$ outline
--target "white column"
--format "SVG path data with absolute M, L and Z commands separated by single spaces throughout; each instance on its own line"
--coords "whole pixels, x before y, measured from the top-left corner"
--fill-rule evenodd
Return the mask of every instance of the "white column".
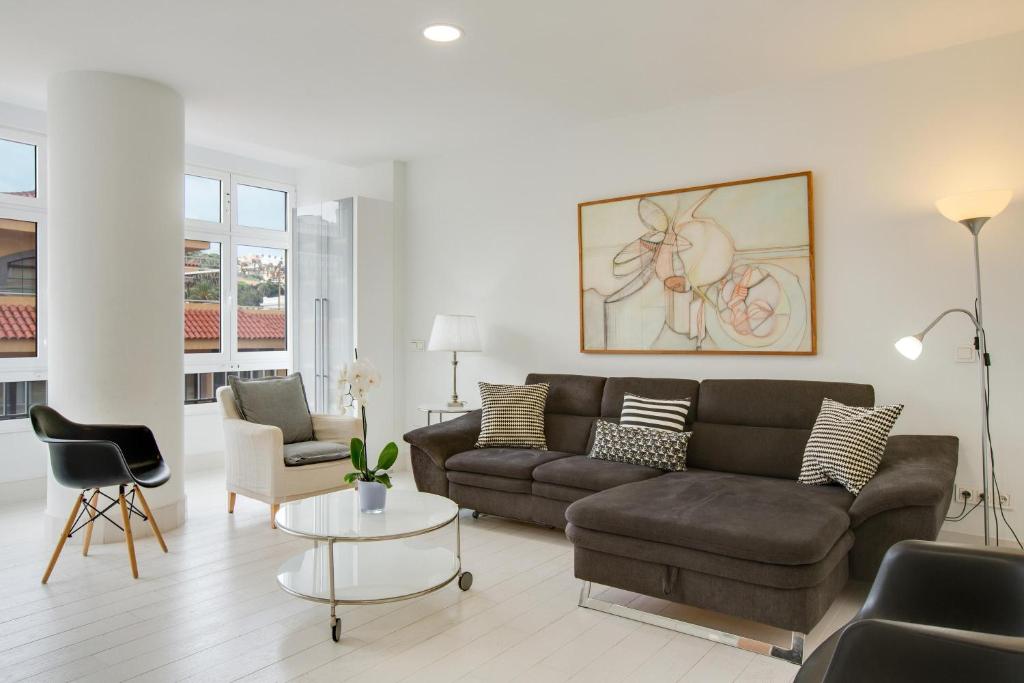
M 162 531 L 182 524 L 186 516 L 183 462 L 183 238 L 184 109 L 182 97 L 164 85 L 139 78 L 100 72 L 67 72 L 51 78 L 48 91 L 49 208 L 48 270 L 49 274 L 48 401 L 54 408 L 76 422 L 144 424 L 152 429 L 173 475 L 168 483 L 145 494 Z M 47 486 L 47 514 L 56 528 L 66 517 L 76 493 L 57 484 L 50 474 Z M 122 534 L 109 524 L 96 525 L 93 541 L 119 540 Z M 136 535 L 148 534 L 148 524 L 134 523 Z

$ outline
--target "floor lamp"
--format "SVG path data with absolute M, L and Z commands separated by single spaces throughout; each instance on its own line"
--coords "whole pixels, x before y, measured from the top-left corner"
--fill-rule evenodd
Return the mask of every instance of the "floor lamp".
M 952 313 L 963 314 L 970 319 L 975 329 L 975 345 L 979 358 L 982 412 L 981 437 L 982 469 L 982 498 L 981 505 L 984 516 L 984 545 L 990 545 L 990 507 L 994 516 L 997 503 L 992 494 L 996 487 L 994 469 L 990 469 L 991 459 L 989 424 L 989 368 L 991 364 L 983 322 L 983 315 L 979 245 L 979 233 L 987 221 L 1002 212 L 1010 202 L 1012 195 L 1010 190 L 993 190 L 968 193 L 945 198 L 936 202 L 936 207 L 945 217 L 966 227 L 973 236 L 976 294 L 974 312 L 959 308 L 950 309 L 941 313 L 920 333 L 900 339 L 895 345 L 897 350 L 907 358 L 914 360 L 922 354 L 924 336 L 941 320 Z

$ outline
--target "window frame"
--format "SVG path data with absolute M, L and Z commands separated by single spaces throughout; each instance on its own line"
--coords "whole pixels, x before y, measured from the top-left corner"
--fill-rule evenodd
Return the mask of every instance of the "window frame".
M 184 174 L 219 179 L 221 183 L 222 221 L 218 223 L 189 219 L 185 220 L 184 239 L 196 239 L 219 242 L 221 246 L 221 351 L 217 353 L 183 353 L 185 373 L 226 372 L 286 368 L 290 371 L 294 367 L 295 341 L 295 301 L 293 281 L 294 240 L 293 217 L 297 191 L 292 185 L 200 166 L 187 165 Z M 285 302 L 286 318 L 285 326 L 286 349 L 281 351 L 239 351 L 237 335 L 237 246 L 249 246 L 285 250 L 286 288 Z M 286 229 L 282 231 L 237 225 L 235 203 L 237 184 L 254 186 L 286 193 Z
M 36 197 L 23 197 L 0 193 L 0 208 L 15 208 L 45 211 L 47 203 L 46 140 L 45 136 L 39 133 L 12 128 L 0 127 L 0 138 L 18 143 L 33 145 L 36 150 Z
M 36 259 L 36 354 L 30 357 L 12 358 L 0 358 L 0 382 L 13 382 L 33 380 L 46 380 L 47 338 L 48 327 L 47 320 L 47 263 L 45 258 L 47 241 L 46 214 L 42 211 L 11 207 L 0 205 L 0 218 L 36 223 L 35 241 Z

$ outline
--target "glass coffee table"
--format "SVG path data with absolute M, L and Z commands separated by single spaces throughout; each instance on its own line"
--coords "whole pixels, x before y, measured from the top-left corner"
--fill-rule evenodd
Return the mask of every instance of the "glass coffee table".
M 344 490 L 283 504 L 275 517 L 278 529 L 313 541 L 313 547 L 286 560 L 278 571 L 277 580 L 283 590 L 303 599 L 329 604 L 331 608 L 330 624 L 333 641 L 339 642 L 342 624 L 336 614 L 336 605 L 368 605 L 410 599 L 436 591 L 457 579 L 459 587 L 465 591 L 472 586 L 472 574 L 462 571 L 458 506 L 448 498 L 422 492 L 390 489 L 387 494 L 386 509 L 380 513 L 360 513 L 356 490 Z

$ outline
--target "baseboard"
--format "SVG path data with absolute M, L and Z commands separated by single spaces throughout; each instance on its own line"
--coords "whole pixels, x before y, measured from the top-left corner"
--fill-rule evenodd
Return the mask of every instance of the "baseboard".
M 24 480 L 4 482 L 0 482 L 0 500 L 4 503 L 10 503 L 32 501 L 36 500 L 45 501 L 46 493 L 46 477 L 40 477 Z
M 962 532 L 954 531 L 941 530 L 937 540 L 953 543 L 958 543 L 982 546 L 984 545 L 984 536 Z M 999 547 L 1020 549 L 1012 535 L 1007 532 L 1008 538 L 1000 536 Z

